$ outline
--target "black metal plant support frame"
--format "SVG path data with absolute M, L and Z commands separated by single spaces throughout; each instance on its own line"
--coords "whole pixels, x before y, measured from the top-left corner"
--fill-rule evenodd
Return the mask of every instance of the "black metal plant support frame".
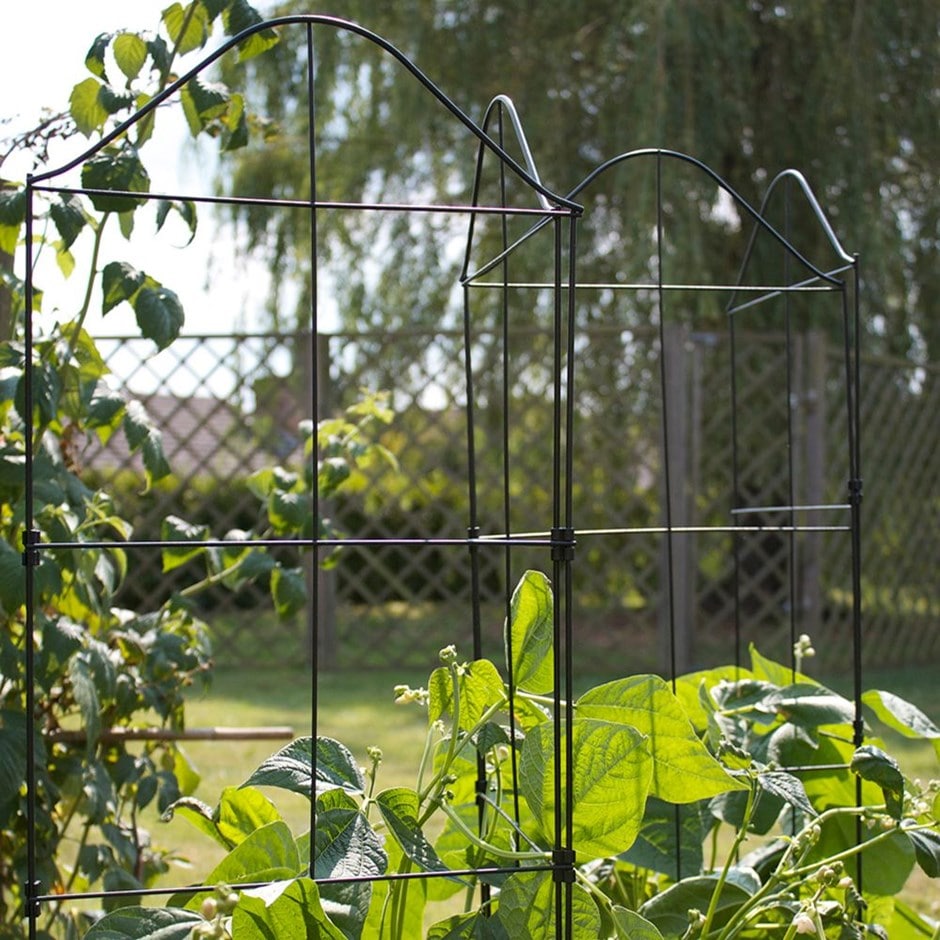
M 572 699 L 573 580 L 577 543 L 651 531 L 626 528 L 578 529 L 574 515 L 574 427 L 577 399 L 576 350 L 579 294 L 593 291 L 650 292 L 655 296 L 660 332 L 660 373 L 665 483 L 665 520 L 655 531 L 663 536 L 669 561 L 666 593 L 674 638 L 672 551 L 674 539 L 696 531 L 729 533 L 738 554 L 742 536 L 769 528 L 788 535 L 792 555 L 797 532 L 847 532 L 852 548 L 853 655 L 857 744 L 862 743 L 861 694 L 859 363 L 858 261 L 843 250 L 803 177 L 790 170 L 772 182 L 764 205 L 755 210 L 708 167 L 684 154 L 662 149 L 639 150 L 618 156 L 599 167 L 565 197 L 549 190 L 541 182 L 512 102 L 502 96 L 494 100 L 478 126 L 389 42 L 358 25 L 327 16 L 305 15 L 270 20 L 230 40 L 89 150 L 63 166 L 30 177 L 27 184 L 26 245 L 26 524 L 23 553 L 28 637 L 36 630 L 35 570 L 44 552 L 93 550 L 112 543 L 42 542 L 34 521 L 33 292 L 32 202 L 35 193 L 95 195 L 94 191 L 57 182 L 111 143 L 121 140 L 131 128 L 252 33 L 271 27 L 306 31 L 310 199 L 305 201 L 137 192 L 124 194 L 138 200 L 166 199 L 230 205 L 262 205 L 275 210 L 306 210 L 310 220 L 309 328 L 315 338 L 319 332 L 318 216 L 321 212 L 439 214 L 466 218 L 468 238 L 461 278 L 464 308 L 468 514 L 466 537 L 417 539 L 261 539 L 257 546 L 294 546 L 318 556 L 341 543 L 369 548 L 435 545 L 468 553 L 472 591 L 473 656 L 483 656 L 479 586 L 481 553 L 503 552 L 508 616 L 513 550 L 525 546 L 543 551 L 551 568 L 554 591 L 554 679 L 555 801 L 554 850 L 550 866 L 556 885 L 556 922 L 563 937 L 572 936 L 571 888 L 576 857 L 572 841 L 573 781 L 565 769 L 572 765 L 571 711 L 563 703 Z M 734 346 L 736 321 L 743 311 L 782 296 L 785 305 L 787 376 L 792 372 L 789 299 L 797 294 L 835 292 L 841 296 L 844 351 L 848 499 L 837 505 L 796 505 L 792 488 L 787 506 L 749 507 L 741 491 L 737 412 L 747 404 L 738 400 Z M 465 204 L 433 203 L 332 202 L 318 199 L 314 29 L 350 32 L 391 56 L 476 142 L 478 153 L 471 200 Z M 663 333 L 673 292 L 721 291 L 731 298 L 726 310 L 732 342 L 731 375 L 734 503 L 727 526 L 683 526 L 673 516 L 666 372 L 668 365 Z M 551 294 L 552 445 L 551 472 L 552 515 L 542 532 L 517 533 L 511 530 L 510 343 L 513 294 L 518 288 L 541 289 Z M 584 210 L 578 200 L 602 174 L 629 161 L 650 161 L 654 164 L 657 212 L 655 230 L 656 278 L 642 283 L 590 283 L 577 280 L 578 224 Z M 664 280 L 662 179 L 666 168 L 678 162 L 691 166 L 722 189 L 754 228 L 737 283 L 721 285 Z M 502 520 L 490 532 L 480 514 L 473 354 L 475 297 L 480 289 L 498 289 L 502 334 Z M 787 200 L 794 188 L 810 208 L 839 260 L 833 270 L 819 269 L 767 220 L 767 207 L 782 189 Z M 42 905 L 69 900 L 37 882 L 35 737 L 27 735 L 27 917 L 30 937 L 35 937 Z M 509 275 L 513 254 L 548 229 L 547 266 L 553 274 L 543 283 L 515 283 Z M 757 239 L 772 239 L 785 261 L 778 283 L 748 284 L 747 273 Z M 309 647 L 314 658 L 310 676 L 311 725 L 314 738 L 318 727 L 317 596 L 313 578 Z M 501 250 L 481 262 L 475 258 L 477 227 L 494 217 L 501 227 Z M 27 712 L 35 714 L 34 643 L 26 643 Z M 480 199 L 489 166 L 497 161 L 499 199 L 489 203 Z M 130 541 L 121 544 L 125 552 L 157 552 L 180 544 L 166 541 Z M 804 519 L 822 512 L 849 515 L 842 524 L 808 525 Z M 772 526 L 747 519 L 770 509 L 787 516 L 786 524 Z M 320 391 L 314 379 L 309 413 L 317 416 Z M 525 202 L 509 200 L 510 181 L 525 191 Z M 126 893 L 161 896 L 182 890 L 176 887 Z M 523 156 L 519 163 L 507 152 L 507 134 Z M 521 234 L 510 235 L 509 222 L 527 222 Z M 314 487 L 311 511 L 319 517 L 318 497 Z M 225 540 L 209 540 L 204 547 L 225 547 Z M 317 824 L 312 798 L 310 820 L 312 834 Z M 513 675 L 508 676 L 511 701 L 515 690 Z M 103 892 L 69 896 L 102 898 Z M 435 877 L 422 872 L 407 877 Z

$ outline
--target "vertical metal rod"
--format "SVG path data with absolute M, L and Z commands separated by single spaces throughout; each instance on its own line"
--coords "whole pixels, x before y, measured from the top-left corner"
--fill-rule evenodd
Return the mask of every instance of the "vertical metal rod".
M 37 840 L 36 829 L 37 807 L 34 728 L 35 710 L 35 625 L 36 605 L 33 557 L 31 548 L 34 526 L 34 405 L 33 387 L 34 379 L 33 354 L 33 196 L 32 173 L 26 183 L 25 247 L 24 375 L 25 379 L 24 400 L 24 435 L 25 439 L 23 560 L 25 568 L 25 605 L 26 611 L 24 645 L 25 662 L 26 764 L 27 883 L 24 890 L 29 940 L 36 940 L 39 909 L 35 899 L 39 892 L 37 880 Z
M 320 563 L 320 505 L 318 479 L 318 465 L 320 454 L 318 435 L 319 399 L 319 379 L 317 365 L 319 361 L 318 286 L 318 240 L 316 200 L 317 196 L 315 75 L 313 27 L 308 21 L 306 28 L 308 119 L 308 156 L 310 236 L 310 272 L 309 279 L 310 301 L 309 316 L 312 335 L 313 361 L 311 389 L 312 399 L 310 403 L 316 439 L 311 453 L 312 467 L 312 509 L 314 524 L 314 564 L 318 570 Z M 319 671 L 320 664 L 319 647 L 319 579 L 315 576 L 311 581 L 312 630 L 309 638 L 311 661 L 310 691 L 311 747 L 310 838 L 309 876 L 315 878 L 316 854 L 316 801 Z
M 794 476 L 794 432 L 793 423 L 794 407 L 792 315 L 791 294 L 785 291 L 784 298 L 786 384 L 786 418 L 788 507 L 789 505 L 788 521 L 790 528 L 788 539 L 789 622 L 791 678 L 796 682 L 796 666 L 795 649 L 797 620 L 796 565 L 796 524 Z M 791 181 L 788 176 L 784 186 L 784 237 L 789 244 L 791 234 L 790 201 Z M 791 252 L 783 249 L 783 284 L 789 284 L 791 275 Z

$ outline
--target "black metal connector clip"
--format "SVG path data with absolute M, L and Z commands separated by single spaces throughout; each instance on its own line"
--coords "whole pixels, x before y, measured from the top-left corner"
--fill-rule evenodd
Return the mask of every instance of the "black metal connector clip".
M 553 873 L 553 880 L 557 883 L 573 883 L 575 880 L 575 870 L 576 854 L 574 850 L 565 848 L 554 849 L 552 853 Z
M 551 555 L 553 561 L 568 561 L 573 560 L 574 556 L 575 544 L 574 529 L 570 527 L 556 527 L 551 530 L 551 540 L 552 544 Z
M 848 480 L 848 485 L 849 501 L 850 505 L 855 506 L 860 505 L 862 501 L 863 481 L 861 478 L 857 478 Z
M 24 567 L 37 567 L 40 563 L 40 552 L 34 546 L 40 543 L 41 538 L 41 534 L 39 530 L 32 529 L 23 531 L 23 542 L 24 550 L 22 553 L 22 563 Z

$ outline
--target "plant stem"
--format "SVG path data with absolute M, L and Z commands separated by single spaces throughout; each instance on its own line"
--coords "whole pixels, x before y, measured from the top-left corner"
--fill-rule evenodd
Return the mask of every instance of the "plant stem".
M 727 855 L 723 869 L 711 897 L 701 935 L 706 938 L 717 910 L 719 900 L 725 884 L 733 861 L 740 846 L 746 838 L 756 802 L 757 780 L 752 776 L 750 780 L 750 785 L 746 804 L 741 825 L 737 830 L 733 844 Z

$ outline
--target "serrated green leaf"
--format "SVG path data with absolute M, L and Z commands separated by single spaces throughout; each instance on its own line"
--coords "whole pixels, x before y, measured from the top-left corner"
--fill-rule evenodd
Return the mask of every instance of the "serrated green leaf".
M 245 0 L 232 0 L 223 11 L 223 21 L 226 33 L 232 37 L 263 22 L 262 16 Z M 239 46 L 239 59 L 243 61 L 262 53 L 277 44 L 278 40 L 277 34 L 272 29 L 265 29 L 246 38 Z
M 221 147 L 224 152 L 233 151 L 247 145 L 248 141 L 248 125 L 243 95 L 232 93 L 226 114 L 222 118 L 225 129 L 223 134 Z
M 311 792 L 312 774 L 312 740 L 309 736 L 297 739 L 263 762 L 241 786 L 270 786 L 309 796 Z M 338 788 L 354 794 L 361 794 L 365 786 L 365 780 L 353 756 L 343 744 L 331 738 L 318 737 L 317 744 L 316 793 L 320 794 L 329 790 Z
M 125 262 L 114 261 L 108 263 L 102 271 L 102 313 L 106 314 L 121 302 L 130 300 L 145 283 L 146 275 Z
M 205 45 L 209 34 L 209 24 L 207 14 L 203 5 L 194 0 L 184 8 L 180 2 L 174 2 L 163 11 L 162 21 L 179 55 L 184 55 Z
M 25 713 L 4 708 L 0 713 L 0 791 L 5 795 L 5 799 L 18 792 L 23 785 L 27 775 L 27 755 L 26 751 L 28 730 Z
M 154 482 L 170 474 L 170 469 L 163 451 L 161 432 L 153 425 L 141 404 L 135 401 L 126 402 L 122 424 L 131 452 L 140 452 L 142 456 L 147 480 L 147 489 Z
M 572 722 L 573 782 L 573 840 L 580 860 L 620 854 L 631 846 L 639 833 L 652 777 L 653 763 L 644 736 L 631 727 L 597 719 L 576 717 Z M 555 750 L 552 726 L 543 723 L 529 731 L 523 746 L 520 767 L 520 789 L 550 843 L 555 817 Z M 561 754 L 565 752 L 564 734 L 561 743 Z
M 275 608 L 279 617 L 286 620 L 305 608 L 307 601 L 306 576 L 302 568 L 285 568 L 278 563 L 271 572 L 270 589 Z
M 162 350 L 171 344 L 178 336 L 185 321 L 185 313 L 177 295 L 172 291 L 163 287 L 143 287 L 132 300 L 137 322 L 144 337 L 151 340 Z
M 554 686 L 553 598 L 550 580 L 540 572 L 531 570 L 524 573 L 511 598 L 510 622 L 506 627 L 506 645 L 507 665 L 514 679 L 515 686 L 521 690 L 539 694 L 550 692 Z
M 195 137 L 211 122 L 225 114 L 229 104 L 228 89 L 225 85 L 205 83 L 197 75 L 187 83 L 181 91 L 181 101 L 191 134 Z
M 20 231 L 25 218 L 27 202 L 27 196 L 24 188 L 13 191 L 0 191 L 0 252 L 11 255 L 15 253 Z
M 109 115 L 115 114 L 123 110 L 129 109 L 134 106 L 136 99 L 132 93 L 124 93 L 116 91 L 109 85 L 101 85 L 98 92 L 99 101 L 102 106 Z
M 415 791 L 403 786 L 382 791 L 375 799 L 377 805 L 387 825 L 407 857 L 423 871 L 448 872 L 447 866 L 443 863 L 422 831 L 418 821 L 419 797 Z
M 138 76 L 146 60 L 148 53 L 147 43 L 137 34 L 129 32 L 121 32 L 114 38 L 112 47 L 116 63 L 127 79 L 132 80 Z
M 268 517 L 276 533 L 280 535 L 289 534 L 302 530 L 306 521 L 312 512 L 310 496 L 304 493 L 288 491 L 280 488 L 273 488 L 268 499 Z
M 71 659 L 67 670 L 73 696 L 82 716 L 82 721 L 86 736 L 86 752 L 89 756 L 94 753 L 101 730 L 100 719 L 100 702 L 94 674 L 88 660 L 80 654 Z
M 127 906 L 112 912 L 96 922 L 85 935 L 85 940 L 188 940 L 195 926 L 205 922 L 200 914 L 178 908 L 164 908 Z
M 73 194 L 63 194 L 59 201 L 53 203 L 50 207 L 50 215 L 57 230 L 61 237 L 65 248 L 69 248 L 87 224 L 80 198 Z
M 679 701 L 664 680 L 655 675 L 639 675 L 607 683 L 591 689 L 576 702 L 576 714 L 631 726 L 650 739 L 648 745 L 653 761 L 652 794 L 670 803 L 689 803 L 735 789 L 746 789 L 745 785 L 732 778 L 700 740 Z
M 25 569 L 22 562 L 22 554 L 4 541 L 0 539 L 0 604 L 7 614 L 13 614 L 26 602 L 26 588 Z
M 167 200 L 160 200 L 157 205 L 156 218 L 156 227 L 157 231 L 161 230 L 171 210 L 175 211 L 189 228 L 190 236 L 186 244 L 190 243 L 196 234 L 198 219 L 195 203 L 191 201 Z
M 61 375 L 53 364 L 44 359 L 34 364 L 32 372 L 32 404 L 34 416 L 38 415 L 39 421 L 45 424 L 54 420 L 57 416 L 63 389 Z M 24 372 L 18 383 L 15 398 L 15 408 L 22 418 L 26 416 L 26 376 Z
M 111 33 L 101 33 L 96 38 L 86 54 L 85 60 L 85 64 L 89 71 L 98 78 L 107 81 L 105 69 L 105 55 L 111 39 Z
M 169 546 L 162 549 L 162 569 L 164 573 L 171 571 L 202 555 L 206 550 L 201 543 L 208 539 L 210 532 L 208 526 L 193 525 L 174 515 L 170 515 L 165 518 L 161 524 L 161 540 L 194 544 Z
M 500 891 L 497 918 L 511 938 L 534 937 L 560 937 L 562 925 L 556 923 L 556 887 L 551 872 L 516 872 L 507 878 Z M 575 883 L 571 888 L 572 940 L 596 940 L 600 935 L 601 922 L 597 906 L 585 889 Z
M 91 190 L 145 193 L 150 190 L 150 179 L 134 148 L 126 146 L 120 150 L 109 149 L 95 155 L 83 166 L 81 177 L 83 187 Z M 124 212 L 132 210 L 143 201 L 133 196 L 115 195 L 100 192 L 89 196 L 96 210 L 100 212 Z
M 89 136 L 104 125 L 109 115 L 99 96 L 99 91 L 103 86 L 97 78 L 89 77 L 75 85 L 71 93 L 69 101 L 69 112 L 78 130 L 86 136 Z

